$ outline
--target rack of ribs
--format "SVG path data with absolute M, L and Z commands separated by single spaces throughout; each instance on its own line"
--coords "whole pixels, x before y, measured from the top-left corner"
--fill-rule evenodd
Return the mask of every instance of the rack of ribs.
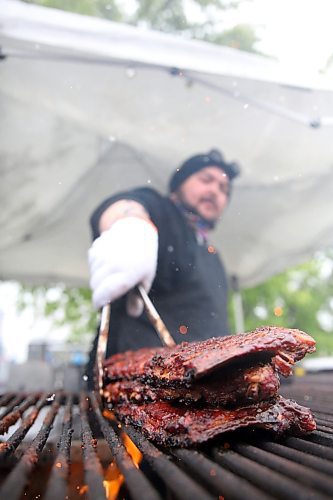
M 279 375 L 288 376 L 292 373 L 292 365 L 315 350 L 315 341 L 311 336 L 298 330 L 275 327 L 262 327 L 251 332 L 225 337 L 212 338 L 204 341 L 189 343 L 185 342 L 174 347 L 148 348 L 116 354 L 105 361 L 104 396 L 108 406 L 112 408 L 120 420 L 140 428 L 151 439 L 162 444 L 182 446 L 194 445 L 243 427 L 260 427 L 276 433 L 288 432 L 301 433 L 309 432 L 315 429 L 315 422 L 309 410 L 279 396 L 278 391 L 280 384 Z

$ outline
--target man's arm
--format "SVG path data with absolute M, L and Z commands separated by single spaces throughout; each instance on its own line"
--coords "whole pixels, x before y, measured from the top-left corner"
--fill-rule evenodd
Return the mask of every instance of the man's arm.
M 148 293 L 155 276 L 157 266 L 158 246 L 158 235 L 157 228 L 152 222 L 146 209 L 138 201 L 122 199 L 115 202 L 107 207 L 96 222 L 101 236 L 97 236 L 89 250 L 90 284 L 93 291 L 93 303 L 97 309 L 109 302 L 115 300 L 133 289 L 140 282 Z M 136 294 L 130 293 L 127 302 L 127 307 L 129 314 L 136 316 L 142 313 L 143 305 Z
M 109 229 L 113 223 L 122 218 L 127 217 L 136 217 L 144 219 L 150 222 L 150 217 L 148 213 L 144 207 L 139 202 L 132 200 L 118 200 L 118 201 L 109 206 L 101 215 L 99 223 L 99 227 L 100 233 Z

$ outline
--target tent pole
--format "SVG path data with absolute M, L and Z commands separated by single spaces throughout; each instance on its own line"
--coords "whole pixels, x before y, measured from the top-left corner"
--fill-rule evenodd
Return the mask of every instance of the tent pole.
M 233 291 L 233 304 L 234 314 L 236 333 L 240 333 L 244 332 L 245 327 L 244 326 L 244 315 L 242 297 L 239 285 L 239 281 L 237 276 L 233 275 L 231 278 L 231 287 Z

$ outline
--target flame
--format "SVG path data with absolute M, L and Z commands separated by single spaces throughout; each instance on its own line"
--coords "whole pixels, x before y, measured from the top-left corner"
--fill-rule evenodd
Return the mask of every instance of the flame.
M 106 494 L 106 498 L 109 500 L 116 500 L 120 489 L 124 481 L 124 477 L 121 473 L 115 462 L 111 462 L 104 474 L 103 484 L 105 488 Z
M 106 470 L 104 475 L 104 479 L 103 483 L 106 491 L 106 496 L 108 500 L 116 500 L 120 489 L 124 481 L 124 477 L 121 473 L 115 462 L 113 460 L 110 464 Z M 141 453 L 134 443 L 125 432 L 121 432 L 121 436 L 123 443 L 135 466 L 138 468 L 140 463 L 142 459 L 142 455 Z M 103 409 L 103 415 L 104 417 L 115 422 L 118 422 L 113 412 L 107 409 Z M 120 423 L 117 427 L 121 428 Z
M 135 466 L 139 469 L 139 465 L 142 460 L 143 455 L 134 443 L 129 437 L 126 433 L 122 432 L 121 435 L 124 445 L 128 453 L 131 457 Z

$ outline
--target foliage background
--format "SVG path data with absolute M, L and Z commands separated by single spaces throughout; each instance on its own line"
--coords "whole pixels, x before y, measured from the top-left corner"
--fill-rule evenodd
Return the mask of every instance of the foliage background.
M 120 22 L 136 26 L 144 27 L 168 33 L 178 34 L 188 38 L 194 38 L 232 47 L 249 52 L 256 52 L 255 43 L 260 40 L 256 37 L 254 29 L 249 25 L 237 25 L 231 29 L 226 30 L 216 21 L 226 9 L 236 8 L 240 3 L 249 0 L 191 0 L 192 7 L 200 13 L 200 23 L 192 21 L 187 7 L 189 2 L 185 0 L 134 0 L 130 1 L 112 0 L 23 0 L 27 3 L 31 3 L 63 10 L 107 19 L 116 22 Z
M 312 260 L 297 266 L 273 277 L 267 281 L 253 288 L 242 290 L 242 296 L 244 312 L 245 330 L 249 331 L 263 325 L 273 325 L 299 329 L 309 333 L 317 340 L 317 348 L 316 355 L 333 355 L 333 251 L 317 252 Z M 67 342 L 88 346 L 91 339 L 96 330 L 98 315 L 91 307 L 91 291 L 87 288 L 73 288 L 67 287 L 63 284 L 57 284 L 52 287 L 39 286 L 35 287 L 21 285 L 18 304 L 20 310 L 30 306 L 34 308 L 36 318 L 46 316 L 52 319 L 54 327 L 66 325 L 70 326 L 70 334 Z M 233 304 L 231 293 L 229 304 L 229 315 L 232 331 L 235 332 Z

